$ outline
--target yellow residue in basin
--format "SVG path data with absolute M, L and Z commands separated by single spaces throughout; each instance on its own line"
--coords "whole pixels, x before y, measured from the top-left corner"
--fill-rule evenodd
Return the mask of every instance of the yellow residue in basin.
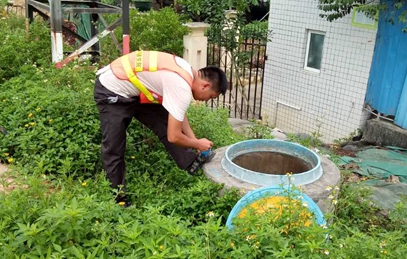
M 282 212 L 287 212 L 291 214 L 297 213 L 296 222 L 291 222 L 290 225 L 297 225 L 309 226 L 312 221 L 312 214 L 306 206 L 308 204 L 304 204 L 299 200 L 283 196 L 272 196 L 262 198 L 248 205 L 239 212 L 238 218 L 242 218 L 246 217 L 247 213 L 252 211 L 256 214 L 262 214 L 266 213 L 270 215 L 274 222 L 276 220 L 284 213 Z

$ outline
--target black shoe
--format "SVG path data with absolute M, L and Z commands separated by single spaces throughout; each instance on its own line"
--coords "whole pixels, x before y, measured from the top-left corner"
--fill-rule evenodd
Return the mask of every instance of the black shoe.
M 204 156 L 201 154 L 197 157 L 191 165 L 187 168 L 187 172 L 191 175 L 193 176 L 197 175 L 198 171 L 202 168 L 203 164 L 210 162 L 216 154 L 216 152 L 211 151 L 209 154 L 209 155 Z

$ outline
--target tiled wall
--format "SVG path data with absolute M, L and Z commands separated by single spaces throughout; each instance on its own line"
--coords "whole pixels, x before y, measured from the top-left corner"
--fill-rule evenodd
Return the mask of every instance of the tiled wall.
M 266 118 L 276 127 L 290 133 L 311 133 L 319 130 L 322 135 L 321 139 L 326 142 L 345 137 L 362 126 L 369 115 L 363 109 L 364 101 L 375 43 L 376 30 L 362 28 L 351 26 L 351 15 L 330 23 L 319 16 L 321 11 L 317 8 L 318 0 L 270 0 L 269 28 L 274 32 L 267 46 L 268 59 L 266 63 L 263 96 L 263 118 Z M 325 31 L 325 36 L 322 61 L 320 73 L 311 72 L 304 69 L 308 30 Z

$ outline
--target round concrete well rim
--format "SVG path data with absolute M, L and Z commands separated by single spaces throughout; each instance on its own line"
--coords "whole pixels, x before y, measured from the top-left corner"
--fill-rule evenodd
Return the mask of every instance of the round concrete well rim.
M 251 140 L 245 140 L 232 145 L 227 148 L 224 156 L 221 161 L 222 168 L 229 174 L 234 177 L 245 182 L 262 186 L 281 185 L 286 185 L 290 184 L 299 185 L 309 184 L 318 180 L 323 175 L 323 170 L 319 156 L 311 150 L 299 144 L 285 141 L 269 139 L 255 139 Z M 240 155 L 255 152 L 262 152 L 264 151 L 281 153 L 299 158 L 313 167 L 309 170 L 301 173 L 296 173 L 291 176 L 285 175 L 267 174 L 250 170 L 242 167 L 234 163 L 232 160 Z
M 298 186 L 301 190 L 317 203 L 323 213 L 333 212 L 332 198 L 329 198 L 332 193 L 327 186 L 339 186 L 340 184 L 341 177 L 339 169 L 326 155 L 319 154 L 319 156 L 323 170 L 322 176 L 316 181 L 312 183 Z M 229 146 L 225 146 L 214 150 L 216 154 L 214 158 L 210 162 L 203 164 L 203 172 L 208 179 L 216 183 L 222 184 L 223 186 L 221 193 L 227 189 L 237 189 L 242 195 L 248 192 L 263 187 L 256 184 L 251 184 L 238 179 L 226 172 L 221 165 L 221 161 L 226 151 Z

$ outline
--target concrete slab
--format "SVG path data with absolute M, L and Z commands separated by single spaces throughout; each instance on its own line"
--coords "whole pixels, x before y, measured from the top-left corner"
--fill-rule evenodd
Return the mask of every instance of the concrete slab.
M 251 122 L 250 121 L 234 118 L 229 118 L 228 121 L 229 123 L 235 131 L 239 131 L 251 126 Z
M 236 133 L 237 132 L 244 133 L 246 129 L 250 127 L 252 124 L 250 121 L 246 120 L 239 119 L 235 118 L 229 118 L 228 121 Z M 287 138 L 284 132 L 283 132 L 279 129 L 275 128 L 271 130 L 271 135 L 277 140 L 286 140 Z
M 322 176 L 316 181 L 310 184 L 301 186 L 301 188 L 305 194 L 309 196 L 319 207 L 323 213 L 332 212 L 333 210 L 332 199 L 328 198 L 333 191 L 327 190 L 327 186 L 339 186 L 340 184 L 341 177 L 339 168 L 325 156 L 320 156 L 321 163 L 323 170 Z M 242 195 L 252 190 L 254 190 L 263 186 L 253 184 L 245 182 L 234 177 L 224 170 L 221 164 L 222 159 L 224 156 L 226 151 L 229 146 L 217 149 L 215 157 L 208 163 L 203 165 L 203 173 L 213 182 L 224 184 L 224 188 L 230 189 L 235 188 L 240 189 Z
M 363 136 L 363 140 L 378 146 L 394 146 L 402 148 L 407 148 L 407 130 L 403 129 L 392 123 L 387 121 L 381 120 L 374 119 L 367 121 L 366 127 Z

